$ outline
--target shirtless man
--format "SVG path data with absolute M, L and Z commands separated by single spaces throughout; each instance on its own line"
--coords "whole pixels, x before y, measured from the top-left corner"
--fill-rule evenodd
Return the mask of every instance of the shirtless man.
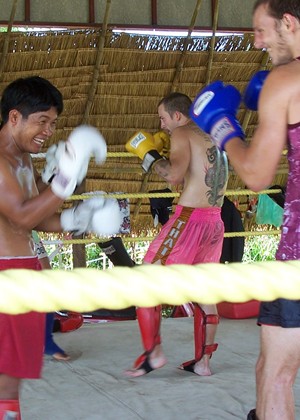
M 220 214 L 227 182 L 227 162 L 224 154 L 219 152 L 212 144 L 209 137 L 189 119 L 190 98 L 181 93 L 172 93 L 159 102 L 158 111 L 162 129 L 168 131 L 171 136 L 169 159 L 163 159 L 155 149 L 155 144 L 150 134 L 138 133 L 126 144 L 127 150 L 136 153 L 143 161 L 142 166 L 148 172 L 152 166 L 156 173 L 172 185 L 183 184 L 183 189 L 175 213 L 162 228 L 160 233 L 151 244 L 144 259 L 144 263 L 169 265 L 170 264 L 195 264 L 209 262 L 219 262 L 223 243 L 224 227 Z M 182 364 L 179 368 L 204 376 L 212 375 L 209 363 L 212 352 L 216 350 L 217 346 L 214 342 L 218 320 L 216 305 L 199 305 L 194 303 L 194 320 L 195 358 Z M 166 359 L 162 348 L 160 334 L 161 312 L 161 305 L 153 308 L 137 308 L 137 315 L 143 344 L 145 352 L 136 361 L 133 368 L 125 372 L 126 376 L 137 377 L 150 372 L 165 365 Z
M 216 83 L 205 88 L 196 99 L 190 115 L 202 129 L 211 134 L 212 139 L 217 146 L 226 151 L 234 168 L 250 189 L 258 191 L 271 186 L 284 149 L 288 141 L 288 153 L 289 169 L 281 238 L 276 256 L 276 260 L 300 260 L 300 167 L 299 163 L 300 151 L 300 2 L 293 0 L 257 0 L 254 5 L 253 14 L 253 23 L 256 47 L 267 50 L 272 60 L 274 67 L 266 78 L 261 90 L 259 74 L 255 74 L 249 85 L 247 104 L 253 105 L 251 98 L 258 97 L 259 124 L 249 145 L 242 140 L 243 133 L 235 117 L 239 104 L 237 92 L 234 87 Z M 295 418 L 293 386 L 300 364 L 300 300 L 277 299 L 273 302 L 262 303 L 258 320 L 261 337 L 261 348 L 256 367 L 256 410 L 251 410 L 247 419 L 271 420 L 291 420 Z
M 30 153 L 40 153 L 43 143 L 48 140 L 55 130 L 58 116 L 63 110 L 62 94 L 47 80 L 36 76 L 16 80 L 6 87 L 1 98 L 0 155 L 0 240 L 0 270 L 19 268 L 37 270 L 41 269 L 32 237 L 32 230 L 58 232 L 80 228 L 79 224 L 83 219 L 75 209 L 64 210 L 64 223 L 61 215 L 55 212 L 68 196 L 72 194 L 80 177 L 86 173 L 92 149 L 106 157 L 106 146 L 101 141 L 102 137 L 97 135 L 84 139 L 84 149 L 90 149 L 86 154 L 74 144 L 70 145 L 70 141 L 62 142 L 59 154 L 54 155 L 53 175 L 51 185 L 45 185 L 33 166 Z M 45 315 L 41 313 L 31 312 L 26 314 L 12 315 L 0 314 L 0 418 L 4 418 L 7 411 L 16 413 L 15 418 L 20 418 L 19 405 L 19 392 L 22 378 L 39 378 L 41 373 L 44 345 L 44 333 Z M 84 223 L 88 225 L 92 211 L 88 215 L 85 207 L 84 215 L 87 219 Z M 87 205 L 82 202 L 81 209 Z

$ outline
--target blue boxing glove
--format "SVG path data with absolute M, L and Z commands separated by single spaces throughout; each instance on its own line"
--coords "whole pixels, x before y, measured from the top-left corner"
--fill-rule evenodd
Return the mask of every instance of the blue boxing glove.
M 256 111 L 258 108 L 258 102 L 260 93 L 265 81 L 267 77 L 270 72 L 267 70 L 262 70 L 255 73 L 255 74 L 251 79 L 247 86 L 243 96 L 243 100 L 247 108 L 251 110 Z
M 202 130 L 210 135 L 212 141 L 220 150 L 224 150 L 225 145 L 231 138 L 238 137 L 244 139 L 244 133 L 236 117 L 237 112 L 241 99 L 241 95 L 237 89 L 234 86 L 230 85 L 225 86 L 222 81 L 216 81 L 204 88 L 196 98 L 191 107 L 190 112 L 190 117 Z

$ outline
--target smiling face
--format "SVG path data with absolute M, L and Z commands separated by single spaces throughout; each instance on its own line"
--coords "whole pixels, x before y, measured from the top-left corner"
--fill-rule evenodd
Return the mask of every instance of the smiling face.
M 20 112 L 14 109 L 10 111 L 9 116 L 10 123 L 12 128 L 11 132 L 15 143 L 21 152 L 35 153 L 39 153 L 45 141 L 46 141 L 51 137 L 55 130 L 57 121 L 57 111 L 53 106 L 48 110 L 34 113 L 29 115 L 28 118 L 24 118 Z
M 273 63 L 275 66 L 288 63 L 294 58 L 289 44 L 290 40 L 289 21 L 290 15 L 286 15 L 279 21 L 272 17 L 268 13 L 268 7 L 265 5 L 261 5 L 255 10 L 253 17 L 253 24 L 255 39 L 255 47 L 259 49 L 264 49 L 269 53 Z

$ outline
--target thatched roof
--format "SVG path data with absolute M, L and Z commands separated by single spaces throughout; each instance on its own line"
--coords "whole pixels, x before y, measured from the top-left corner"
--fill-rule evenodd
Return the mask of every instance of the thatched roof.
M 160 128 L 157 113 L 157 104 L 162 97 L 172 91 L 180 91 L 194 98 L 201 88 L 209 82 L 219 79 L 234 85 L 242 92 L 252 75 L 261 68 L 270 67 L 267 53 L 253 49 L 253 34 L 217 37 L 200 37 L 194 38 L 145 36 L 117 34 L 107 30 L 103 36 L 101 31 L 93 30 L 73 30 L 60 32 L 0 34 L 0 51 L 2 51 L 0 66 L 0 93 L 9 82 L 21 76 L 39 75 L 48 79 L 60 89 L 64 97 L 65 109 L 59 120 L 56 132 L 51 139 L 51 144 L 66 138 L 73 128 L 83 123 L 93 124 L 101 131 L 107 142 L 109 153 L 126 152 L 124 145 L 135 132 L 141 129 L 154 133 Z M 110 156 L 102 167 L 96 167 L 91 161 L 85 187 L 86 191 L 104 190 L 108 192 L 122 191 L 126 193 L 137 193 L 164 188 L 168 185 L 154 174 L 144 175 L 137 157 L 120 157 Z M 149 209 L 149 199 L 130 198 L 133 228 L 139 230 L 139 226 L 152 226 L 152 219 Z M 257 124 L 257 115 L 246 111 L 242 104 L 238 116 L 244 127 L 249 141 Z M 284 185 L 286 181 L 286 160 L 284 156 L 274 183 Z M 244 189 L 246 185 L 231 171 L 228 189 Z M 35 160 L 38 169 L 43 168 L 44 158 Z M 240 202 L 245 202 L 245 196 Z

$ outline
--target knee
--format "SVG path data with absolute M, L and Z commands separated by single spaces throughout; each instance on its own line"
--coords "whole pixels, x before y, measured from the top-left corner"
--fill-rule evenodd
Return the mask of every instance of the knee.
M 292 369 L 288 366 L 279 364 L 270 366 L 263 357 L 260 356 L 256 364 L 256 370 L 255 368 L 256 376 L 256 380 L 258 384 L 268 383 L 268 387 L 283 388 L 289 388 L 294 384 L 295 378 L 297 374 L 297 369 L 296 371 Z

